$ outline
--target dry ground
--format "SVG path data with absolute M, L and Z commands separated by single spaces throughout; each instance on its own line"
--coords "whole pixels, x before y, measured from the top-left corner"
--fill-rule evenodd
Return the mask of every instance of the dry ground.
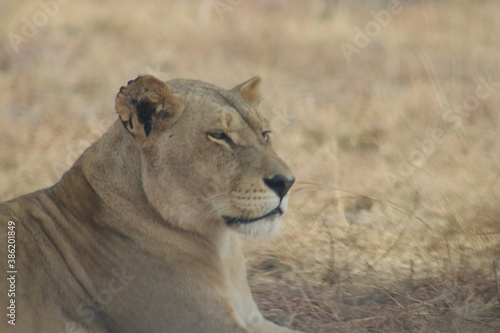
M 310 332 L 500 332 L 499 278 L 500 268 L 500 36 L 500 1 L 400 1 L 346 1 L 250 1 L 67 1 L 45 15 L 40 1 L 2 1 L 0 8 L 0 195 L 1 201 L 53 184 L 91 142 L 98 138 L 114 120 L 113 99 L 119 87 L 138 74 L 151 73 L 166 79 L 177 77 L 195 78 L 230 87 L 258 73 L 264 78 L 265 98 L 263 111 L 273 123 L 275 148 L 293 169 L 299 181 L 293 189 L 290 214 L 285 218 L 282 236 L 268 243 L 246 244 L 250 278 L 255 297 L 268 318 Z M 347 48 L 356 51 L 346 58 Z

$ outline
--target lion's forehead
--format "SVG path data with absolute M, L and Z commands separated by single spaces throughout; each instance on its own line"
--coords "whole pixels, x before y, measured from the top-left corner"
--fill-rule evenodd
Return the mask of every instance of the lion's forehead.
M 243 132 L 247 130 L 254 132 L 259 135 L 264 131 L 268 130 L 269 128 L 268 122 L 259 114 L 257 110 L 253 109 L 237 109 L 231 106 L 223 106 L 216 115 L 216 119 L 222 124 L 227 131 L 232 132 Z
M 214 127 L 221 126 L 221 129 L 237 132 L 244 132 L 247 128 L 257 134 L 269 130 L 269 122 L 261 115 L 259 111 L 252 107 L 235 93 L 208 83 L 194 80 L 179 79 L 175 79 L 168 82 L 174 93 L 183 96 L 183 100 L 190 111 L 200 118 L 204 120 Z

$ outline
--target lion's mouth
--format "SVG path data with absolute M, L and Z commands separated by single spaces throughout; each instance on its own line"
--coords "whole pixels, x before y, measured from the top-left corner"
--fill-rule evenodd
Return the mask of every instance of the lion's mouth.
M 228 225 L 241 224 L 246 224 L 255 222 L 266 218 L 273 215 L 277 214 L 281 215 L 283 213 L 280 207 L 277 207 L 271 211 L 261 216 L 255 218 L 235 217 L 229 217 L 225 216 L 223 217 Z

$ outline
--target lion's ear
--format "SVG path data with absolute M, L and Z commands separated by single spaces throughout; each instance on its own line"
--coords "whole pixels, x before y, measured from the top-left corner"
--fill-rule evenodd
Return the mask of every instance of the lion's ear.
M 154 76 L 148 75 L 144 76 L 140 76 L 134 80 L 129 81 L 125 87 L 121 87 L 116 97 L 115 103 L 117 112 L 121 121 L 125 127 L 137 140 L 142 141 L 147 137 L 158 127 L 164 127 L 164 124 L 157 126 L 159 121 L 163 121 L 168 118 L 172 118 L 176 112 L 176 98 L 167 84 Z
M 231 89 L 232 92 L 236 92 L 239 96 L 245 100 L 254 107 L 258 106 L 262 98 L 261 99 L 260 89 L 261 79 L 259 76 L 255 76 L 249 80 L 242 83 Z

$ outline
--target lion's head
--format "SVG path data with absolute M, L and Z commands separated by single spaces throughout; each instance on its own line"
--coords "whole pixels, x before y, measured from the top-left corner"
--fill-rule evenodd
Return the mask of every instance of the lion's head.
M 269 125 L 256 109 L 260 101 L 259 87 L 261 78 L 255 77 L 229 90 L 223 89 L 201 81 L 177 79 L 164 82 L 152 76 L 142 76 L 122 87 L 116 98 L 116 110 L 125 128 L 133 137 L 142 157 L 142 183 L 147 198 L 164 219 L 181 228 L 196 232 L 205 233 L 228 226 L 250 237 L 260 237 L 272 234 L 278 230 L 281 216 L 287 209 L 289 190 L 295 179 L 287 166 L 276 154 L 271 145 Z

